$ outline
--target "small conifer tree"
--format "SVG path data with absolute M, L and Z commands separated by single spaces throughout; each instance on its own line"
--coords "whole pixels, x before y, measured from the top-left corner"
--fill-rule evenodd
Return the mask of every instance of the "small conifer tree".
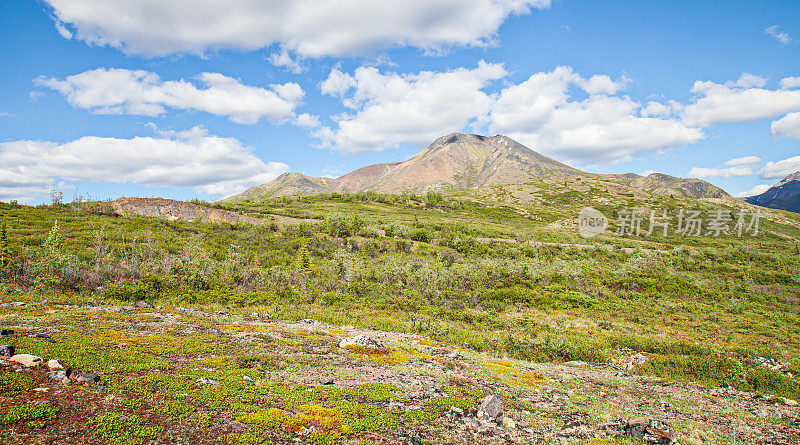
M 311 272 L 311 260 L 310 255 L 305 241 L 300 248 L 297 255 L 297 270 L 302 273 Z

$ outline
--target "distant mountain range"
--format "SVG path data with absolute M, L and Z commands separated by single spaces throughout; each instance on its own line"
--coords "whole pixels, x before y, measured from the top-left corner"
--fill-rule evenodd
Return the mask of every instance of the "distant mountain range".
M 800 170 L 786 177 L 761 194 L 749 197 L 743 198 L 746 202 L 765 207 L 790 211 L 800 213 Z
M 299 173 L 287 173 L 266 184 L 253 187 L 242 193 L 222 200 L 226 202 L 254 201 L 283 196 L 338 192 L 374 191 L 380 193 L 408 193 L 423 194 L 429 191 L 445 191 L 473 189 L 579 175 L 616 180 L 644 190 L 668 195 L 687 196 L 698 198 L 721 198 L 729 196 L 725 191 L 702 180 L 678 178 L 656 172 L 645 177 L 631 173 L 622 175 L 598 175 L 584 172 L 545 156 L 503 135 L 489 137 L 470 134 L 453 133 L 436 140 L 428 147 L 407 161 L 372 165 L 361 168 L 337 178 L 312 177 Z

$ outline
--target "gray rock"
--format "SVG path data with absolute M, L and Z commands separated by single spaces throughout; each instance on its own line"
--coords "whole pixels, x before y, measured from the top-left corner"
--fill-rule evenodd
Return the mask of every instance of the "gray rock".
M 134 303 L 134 307 L 139 308 L 154 308 L 154 306 L 150 303 L 144 300 L 138 300 Z
M 0 345 L 0 356 L 4 356 L 9 357 L 13 356 L 15 351 L 15 347 L 12 345 Z
M 495 394 L 484 397 L 478 408 L 478 413 L 477 417 L 492 421 L 499 422 L 504 413 L 502 398 Z
M 15 334 L 14 330 L 7 329 L 4 329 L 0 330 L 0 337 L 11 337 L 15 336 Z
M 407 438 L 406 443 L 408 445 L 423 445 L 421 438 L 418 434 L 413 434 Z
M 317 323 L 316 322 L 316 321 L 312 319 L 304 319 L 300 320 L 300 323 L 311 324 Z
M 643 417 L 639 417 L 628 420 L 624 430 L 627 435 L 634 437 L 643 439 L 646 443 L 661 444 L 665 445 L 674 443 L 674 437 L 670 431 L 667 423 L 653 419 L 647 419 Z
M 47 362 L 48 368 L 52 371 L 64 369 L 63 365 L 61 365 L 59 361 L 55 359 L 52 359 Z
M 96 373 L 86 373 L 77 377 L 77 381 L 81 383 L 94 383 L 98 381 L 100 376 Z
M 358 336 L 350 337 L 342 339 L 339 344 L 339 347 L 347 349 L 350 348 L 360 348 L 367 349 L 374 352 L 385 352 L 389 350 L 385 345 L 377 340 L 367 336 L 360 335 Z
M 55 340 L 52 339 L 49 334 L 45 333 L 36 333 L 34 337 L 37 339 L 50 343 L 55 343 Z
M 196 380 L 197 383 L 213 385 L 219 385 L 219 382 L 215 380 L 211 379 L 207 377 L 201 377 Z
M 451 359 L 456 359 L 461 358 L 461 354 L 459 352 L 455 351 L 453 351 L 446 356 Z
M 64 383 L 68 381 L 69 379 L 67 370 L 61 369 L 57 370 L 55 370 L 49 373 L 49 378 L 56 381 Z

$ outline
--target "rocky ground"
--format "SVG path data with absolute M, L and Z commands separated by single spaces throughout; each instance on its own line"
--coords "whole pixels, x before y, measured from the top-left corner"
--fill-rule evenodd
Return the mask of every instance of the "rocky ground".
M 503 359 L 415 335 L 319 324 L 316 320 L 278 321 L 257 313 L 232 313 L 182 308 L 154 308 L 145 303 L 127 307 L 101 307 L 46 303 L 6 304 L 0 307 L 0 343 L 14 347 L 0 347 L 0 442 L 6 444 L 276 443 L 439 444 L 569 443 L 764 443 L 783 444 L 800 443 L 800 407 L 792 400 L 735 390 L 664 381 L 634 374 L 636 364 L 648 358 L 638 355 L 614 364 L 585 363 L 545 364 Z

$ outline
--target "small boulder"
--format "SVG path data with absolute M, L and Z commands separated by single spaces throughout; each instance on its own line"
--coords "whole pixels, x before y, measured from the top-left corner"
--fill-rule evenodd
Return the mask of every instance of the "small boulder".
M 150 303 L 144 300 L 138 300 L 134 303 L 134 307 L 139 308 L 154 308 L 154 306 Z
M 47 362 L 48 368 L 52 371 L 64 369 L 64 368 L 57 359 L 52 359 Z
M 316 323 L 315 320 L 306 318 L 307 319 L 304 319 L 300 320 L 300 323 L 308 324 L 312 324 Z
M 643 417 L 639 417 L 628 420 L 625 429 L 625 433 L 630 436 L 643 439 L 645 442 L 653 444 L 661 444 L 665 445 L 674 443 L 674 437 L 670 431 L 668 425 L 664 422 L 653 419 L 647 419 Z
M 14 330 L 7 329 L 4 329 L 0 330 L 0 337 L 11 337 L 15 336 L 15 334 Z
M 384 344 L 373 338 L 363 335 L 351 337 L 342 339 L 339 344 L 339 348 L 350 349 L 360 349 L 358 348 L 366 349 L 372 352 L 382 353 L 388 351 L 388 349 Z
M 0 345 L 0 356 L 3 356 L 10 357 L 14 355 L 15 347 L 12 345 Z
M 483 398 L 478 408 L 477 417 L 492 421 L 499 422 L 504 414 L 503 403 L 501 398 L 496 393 Z
M 99 381 L 99 375 L 96 373 L 85 373 L 77 377 L 77 381 L 81 383 L 94 383 L 98 381 Z
M 196 380 L 197 383 L 213 385 L 219 385 L 219 382 L 215 380 L 211 379 L 207 377 L 201 377 Z
M 29 354 L 16 354 L 11 357 L 10 361 L 18 363 L 26 367 L 33 367 L 38 366 L 43 363 L 43 359 L 39 357 Z
M 49 373 L 49 378 L 53 380 L 55 380 L 62 383 L 66 383 L 69 381 L 68 374 L 67 370 L 61 369 L 57 370 L 55 370 Z

